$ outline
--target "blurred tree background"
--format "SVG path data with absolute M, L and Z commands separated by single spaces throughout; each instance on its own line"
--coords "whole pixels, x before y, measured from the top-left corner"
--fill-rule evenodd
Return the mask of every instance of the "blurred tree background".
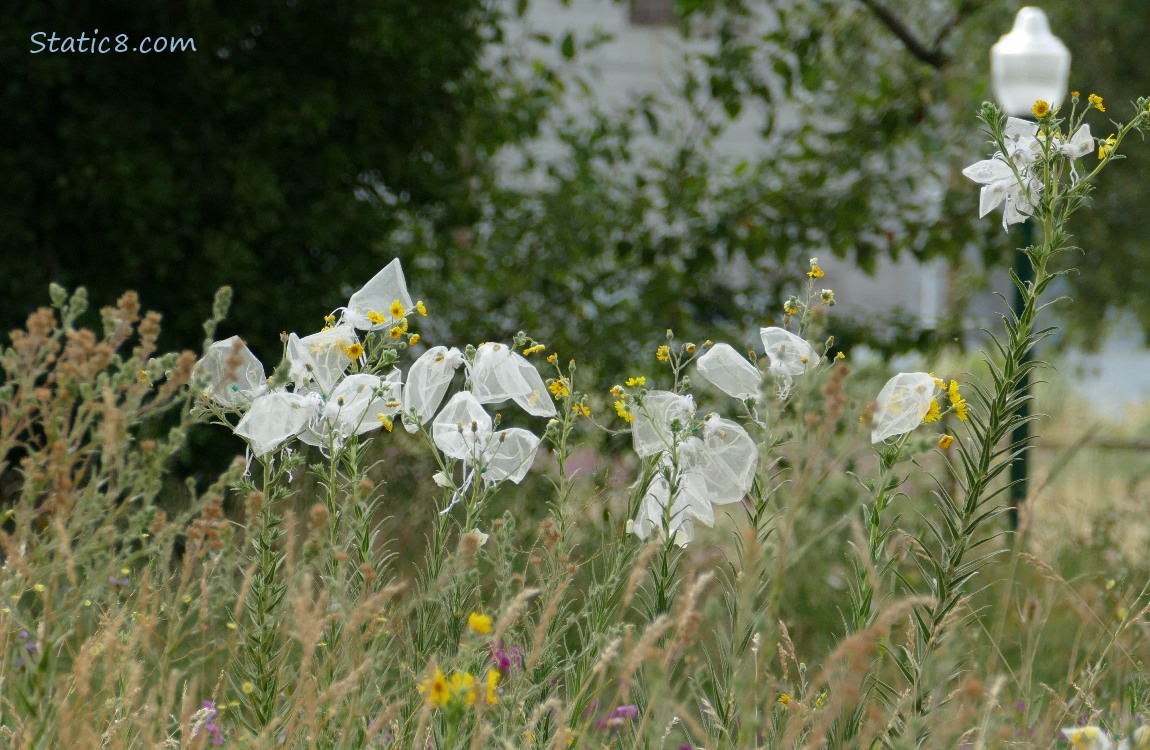
M 237 289 L 229 327 L 254 338 L 262 357 L 273 360 L 280 330 L 317 330 L 325 313 L 347 300 L 347 286 L 362 284 L 391 257 L 378 243 L 395 219 L 361 196 L 384 183 L 392 187 L 401 205 L 443 205 L 452 216 L 468 216 L 467 178 L 482 155 L 534 131 L 530 90 L 504 91 L 479 63 L 487 48 L 498 43 L 502 17 L 479 0 L 335 2 L 331 1 L 138 3 L 65 1 L 4 4 L 0 10 L 0 54 L 6 75 L 0 93 L 4 137 L 0 157 L 0 244 L 3 321 L 9 328 L 45 299 L 48 281 L 88 286 L 98 303 L 110 302 L 125 288 L 138 288 L 145 304 L 165 312 L 167 346 L 199 346 L 213 291 L 226 283 Z M 31 54 L 33 32 L 92 36 L 96 28 L 103 35 L 191 37 L 197 51 L 165 54 Z
M 612 107 L 596 100 L 583 68 L 603 38 L 510 32 L 529 4 L 450 0 L 433 3 L 336 1 L 133 3 L 119 1 L 6 4 L 0 11 L 2 146 L 0 150 L 0 322 L 10 329 L 45 299 L 48 281 L 88 286 L 100 305 L 130 287 L 166 316 L 165 347 L 198 347 L 213 291 L 225 283 L 237 290 L 228 332 L 242 332 L 266 361 L 274 361 L 281 329 L 309 333 L 392 256 L 402 258 L 414 293 L 432 304 L 431 343 L 506 338 L 519 328 L 581 360 L 598 356 L 604 372 L 617 373 L 672 326 L 686 339 L 735 335 L 775 316 L 784 296 L 799 289 L 807 257 L 824 254 L 853 259 L 866 271 L 880 256 L 959 259 L 972 248 L 1005 265 L 1015 240 L 992 221 L 976 221 L 977 187 L 957 173 L 987 151 L 973 114 L 988 94 L 988 49 L 1009 28 L 1019 3 L 996 0 L 677 0 L 678 32 L 693 39 L 680 90 Z M 1136 170 L 1112 170 L 1100 205 L 1080 227 L 1084 254 L 1069 260 L 1091 272 L 1071 276 L 1072 329 L 1094 335 L 1103 312 L 1121 306 L 1150 322 L 1137 215 L 1116 206 L 1144 203 L 1147 187 Z M 1073 51 L 1071 86 L 1103 94 L 1115 119 L 1126 119 L 1125 102 L 1150 89 L 1139 55 L 1144 13 L 1136 0 L 1123 0 L 1088 12 L 1067 0 L 1047 2 L 1053 28 Z M 198 51 L 179 54 L 31 54 L 31 33 L 74 34 L 192 37 Z M 925 332 L 903 320 L 836 321 L 839 342 L 865 340 L 893 350 L 952 340 L 957 319 Z M 764 112 L 763 148 L 736 161 L 718 157 L 714 139 L 748 106 Z M 543 160 L 531 145 L 543 133 L 560 157 Z

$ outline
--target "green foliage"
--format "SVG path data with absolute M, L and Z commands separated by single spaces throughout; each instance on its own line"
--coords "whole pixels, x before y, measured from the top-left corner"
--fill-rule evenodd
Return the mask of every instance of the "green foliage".
M 265 351 L 279 348 L 271 331 L 319 327 L 296 304 L 303 297 L 330 309 L 341 301 L 341 287 L 381 266 L 371 247 L 393 222 L 386 210 L 358 196 L 386 187 L 403 206 L 439 205 L 466 214 L 466 178 L 498 145 L 532 130 L 539 108 L 504 105 L 497 82 L 479 64 L 487 45 L 500 37 L 501 14 L 478 0 L 447 0 L 431 4 L 388 2 L 189 3 L 173 6 L 124 2 L 102 3 L 6 4 L 0 12 L 0 59 L 9 75 L 0 95 L 6 137 L 0 167 L 9 176 L 0 188 L 0 256 L 5 257 L 0 320 L 9 328 L 39 299 L 49 281 L 88 287 L 106 297 L 128 286 L 166 304 L 170 334 L 180 344 L 196 343 L 205 299 L 225 282 L 235 287 L 235 319 L 276 321 L 256 343 Z M 102 34 L 193 38 L 196 51 L 164 54 L 32 54 L 31 34 L 91 35 Z

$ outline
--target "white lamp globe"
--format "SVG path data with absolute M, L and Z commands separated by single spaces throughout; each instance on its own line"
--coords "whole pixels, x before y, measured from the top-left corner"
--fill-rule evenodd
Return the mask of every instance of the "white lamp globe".
M 991 50 L 991 79 L 993 95 L 1007 114 L 1013 116 L 1029 116 L 1036 100 L 1044 100 L 1054 109 L 1062 103 L 1067 89 L 1071 55 L 1064 43 L 1051 33 L 1045 13 L 1037 7 L 1024 7 L 1018 12 L 1011 32 L 1001 37 Z

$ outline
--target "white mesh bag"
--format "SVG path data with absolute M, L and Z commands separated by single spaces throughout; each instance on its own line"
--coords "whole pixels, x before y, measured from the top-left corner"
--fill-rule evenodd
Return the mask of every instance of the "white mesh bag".
M 248 441 L 254 454 L 259 457 L 264 456 L 301 431 L 316 412 L 317 408 L 315 400 L 304 395 L 278 390 L 260 396 L 253 401 L 248 411 L 236 426 L 234 432 Z
M 727 395 L 743 400 L 758 397 L 762 378 L 761 374 L 755 366 L 728 344 L 718 343 L 697 359 L 696 365 L 699 375 Z
M 772 374 L 789 377 L 801 375 L 816 368 L 821 360 L 821 356 L 810 343 L 787 330 L 775 326 L 759 330 L 770 363 L 769 370 Z
M 381 270 L 363 287 L 352 295 L 345 310 L 341 323 L 345 323 L 359 330 L 377 330 L 395 325 L 398 319 L 391 315 L 390 309 L 394 302 L 398 301 L 406 312 L 411 310 L 413 305 L 399 259 L 395 259 Z M 381 322 L 372 324 L 369 313 L 376 313 L 383 316 Z
M 929 411 L 931 400 L 936 396 L 937 386 L 933 377 L 929 373 L 915 372 L 913 373 L 900 373 L 889 380 L 884 386 L 876 399 L 871 431 L 872 443 L 877 443 L 891 437 L 906 433 L 918 426 Z
M 464 361 L 462 354 L 457 348 L 448 349 L 442 346 L 435 346 L 423 353 L 412 365 L 408 372 L 407 382 L 403 390 L 403 423 L 406 430 L 412 433 L 417 432 L 419 424 L 427 424 L 436 413 L 450 385 L 456 370 Z
M 238 335 L 212 343 L 208 348 L 204 357 L 195 364 L 193 371 L 194 380 L 204 382 L 212 400 L 227 408 L 237 408 L 247 404 L 267 390 L 265 374 L 263 366 Z
M 635 417 L 632 427 L 634 450 L 641 458 L 672 449 L 673 443 L 672 424 L 678 422 L 681 429 L 686 427 L 695 413 L 695 406 L 692 398 L 687 395 L 681 395 L 666 391 L 653 390 L 647 393 L 642 402 L 634 408 Z
M 289 364 L 289 376 L 295 384 L 297 392 L 305 390 L 310 383 L 314 383 L 323 394 L 329 394 L 352 361 L 347 349 L 359 341 L 351 325 L 342 325 L 301 338 L 293 333 L 289 335 L 286 354 Z

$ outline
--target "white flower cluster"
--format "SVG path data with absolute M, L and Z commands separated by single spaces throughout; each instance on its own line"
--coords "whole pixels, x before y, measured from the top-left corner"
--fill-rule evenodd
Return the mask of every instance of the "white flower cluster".
M 289 384 L 270 390 L 263 365 L 238 336 L 213 343 L 195 367 L 195 378 L 205 385 L 205 395 L 222 408 L 243 413 L 233 431 L 247 441 L 253 453 L 262 459 L 294 439 L 337 453 L 350 438 L 390 425 L 397 416 L 411 433 L 429 424 L 433 441 L 444 455 L 464 462 L 464 487 L 477 476 L 487 483 L 522 480 L 533 461 L 541 439 L 522 428 L 497 429 L 483 405 L 513 400 L 531 415 L 549 417 L 557 414 L 540 375 L 532 364 L 505 344 L 487 343 L 478 346 L 470 363 L 458 349 L 439 346 L 428 348 L 408 369 L 406 381 L 397 367 L 382 377 L 366 372 L 347 372 L 354 361 L 366 362 L 359 334 L 399 325 L 413 306 L 400 263 L 395 259 L 352 296 L 337 322 L 320 332 L 299 338 L 294 332 L 288 336 L 285 355 Z M 456 393 L 440 408 L 459 367 L 465 367 L 467 388 Z
M 1010 117 L 1003 131 L 1005 152 L 997 152 L 989 159 L 980 161 L 964 169 L 963 175 L 984 186 L 980 193 L 979 216 L 983 217 L 999 205 L 1004 203 L 1003 228 L 1007 229 L 1012 224 L 1026 221 L 1032 215 L 1042 184 L 1035 167 L 1043 155 L 1043 143 L 1037 123 Z M 1068 142 L 1054 141 L 1051 149 L 1071 162 L 1071 180 L 1076 180 L 1075 160 L 1093 152 L 1095 143 L 1087 124 L 1082 124 Z
M 714 507 L 739 502 L 750 492 L 759 462 L 759 448 L 741 424 L 711 413 L 698 424 L 693 397 L 654 389 L 643 396 L 636 409 L 632 431 L 634 450 L 641 457 L 656 457 L 657 469 L 642 498 L 636 518 L 628 524 L 630 531 L 643 540 L 663 526 L 676 544 L 683 546 L 692 539 L 695 521 L 711 527 L 714 521 Z M 696 360 L 697 375 L 726 394 L 742 401 L 759 398 L 763 376 L 759 369 L 727 343 L 717 343 Z M 809 342 L 785 329 L 773 327 L 760 330 L 768 362 L 767 372 L 778 380 L 782 396 L 789 392 L 794 378 L 816 368 L 823 358 Z

